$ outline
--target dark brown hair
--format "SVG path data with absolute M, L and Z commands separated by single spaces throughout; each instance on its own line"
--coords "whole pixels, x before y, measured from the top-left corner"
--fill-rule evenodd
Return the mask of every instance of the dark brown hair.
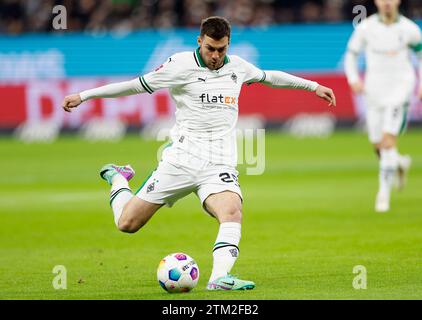
M 230 24 L 226 18 L 222 17 L 216 16 L 212 16 L 202 20 L 201 24 L 200 33 L 201 39 L 205 35 L 209 36 L 215 40 L 219 40 L 226 36 L 230 39 L 231 28 Z

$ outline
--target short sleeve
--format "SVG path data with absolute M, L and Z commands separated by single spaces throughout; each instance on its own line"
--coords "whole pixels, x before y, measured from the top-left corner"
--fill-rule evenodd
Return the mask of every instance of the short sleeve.
M 243 82 L 249 84 L 257 82 L 261 82 L 265 80 L 265 72 L 254 65 L 239 57 L 238 58 L 242 65 L 244 70 L 245 74 Z
M 146 74 L 140 77 L 141 84 L 148 93 L 152 94 L 154 91 L 165 88 L 171 88 L 182 84 L 184 79 L 183 74 L 184 74 L 183 69 L 181 65 L 182 61 L 181 60 L 173 56 L 168 58 L 168 60 L 153 71 Z
M 364 49 L 366 45 L 366 42 L 364 34 L 365 25 L 364 27 L 365 22 L 360 23 L 353 32 L 351 37 L 350 38 L 347 46 L 348 50 L 355 54 L 357 54 L 361 53 Z

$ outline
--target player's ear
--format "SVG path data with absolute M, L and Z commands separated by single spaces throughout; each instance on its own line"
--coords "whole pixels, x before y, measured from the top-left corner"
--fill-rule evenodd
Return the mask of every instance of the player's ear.
M 201 46 L 202 40 L 200 36 L 197 37 L 197 42 L 198 46 Z

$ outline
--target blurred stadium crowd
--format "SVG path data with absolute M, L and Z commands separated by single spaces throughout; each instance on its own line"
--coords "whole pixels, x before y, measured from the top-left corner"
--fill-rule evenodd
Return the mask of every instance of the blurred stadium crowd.
M 68 16 L 67 27 L 70 31 L 129 31 L 148 28 L 197 27 L 203 18 L 212 15 L 220 15 L 226 17 L 233 25 L 242 26 L 266 26 L 274 24 L 293 23 L 310 23 L 351 21 L 355 15 L 352 8 L 357 5 L 364 5 L 367 9 L 369 14 L 374 12 L 373 0 L 61 0 L 0 0 L 0 34 L 20 34 L 26 32 L 47 32 L 52 30 L 52 7 L 56 5 L 62 5 L 66 7 Z M 402 13 L 414 19 L 422 19 L 422 0 L 402 0 Z

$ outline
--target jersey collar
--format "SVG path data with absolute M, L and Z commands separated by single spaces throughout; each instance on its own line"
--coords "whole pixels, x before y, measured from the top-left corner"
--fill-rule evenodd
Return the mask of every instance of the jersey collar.
M 395 23 L 399 22 L 401 18 L 401 14 L 399 12 L 394 22 L 392 23 Z M 385 24 L 385 23 L 382 19 L 381 15 L 378 13 L 377 14 L 378 19 L 381 23 Z
M 202 58 L 200 54 L 199 47 L 194 51 L 194 57 L 196 64 L 200 67 L 202 67 L 207 68 L 207 67 Z M 219 69 L 221 68 L 230 61 L 227 55 L 224 57 L 224 61 L 223 64 Z

